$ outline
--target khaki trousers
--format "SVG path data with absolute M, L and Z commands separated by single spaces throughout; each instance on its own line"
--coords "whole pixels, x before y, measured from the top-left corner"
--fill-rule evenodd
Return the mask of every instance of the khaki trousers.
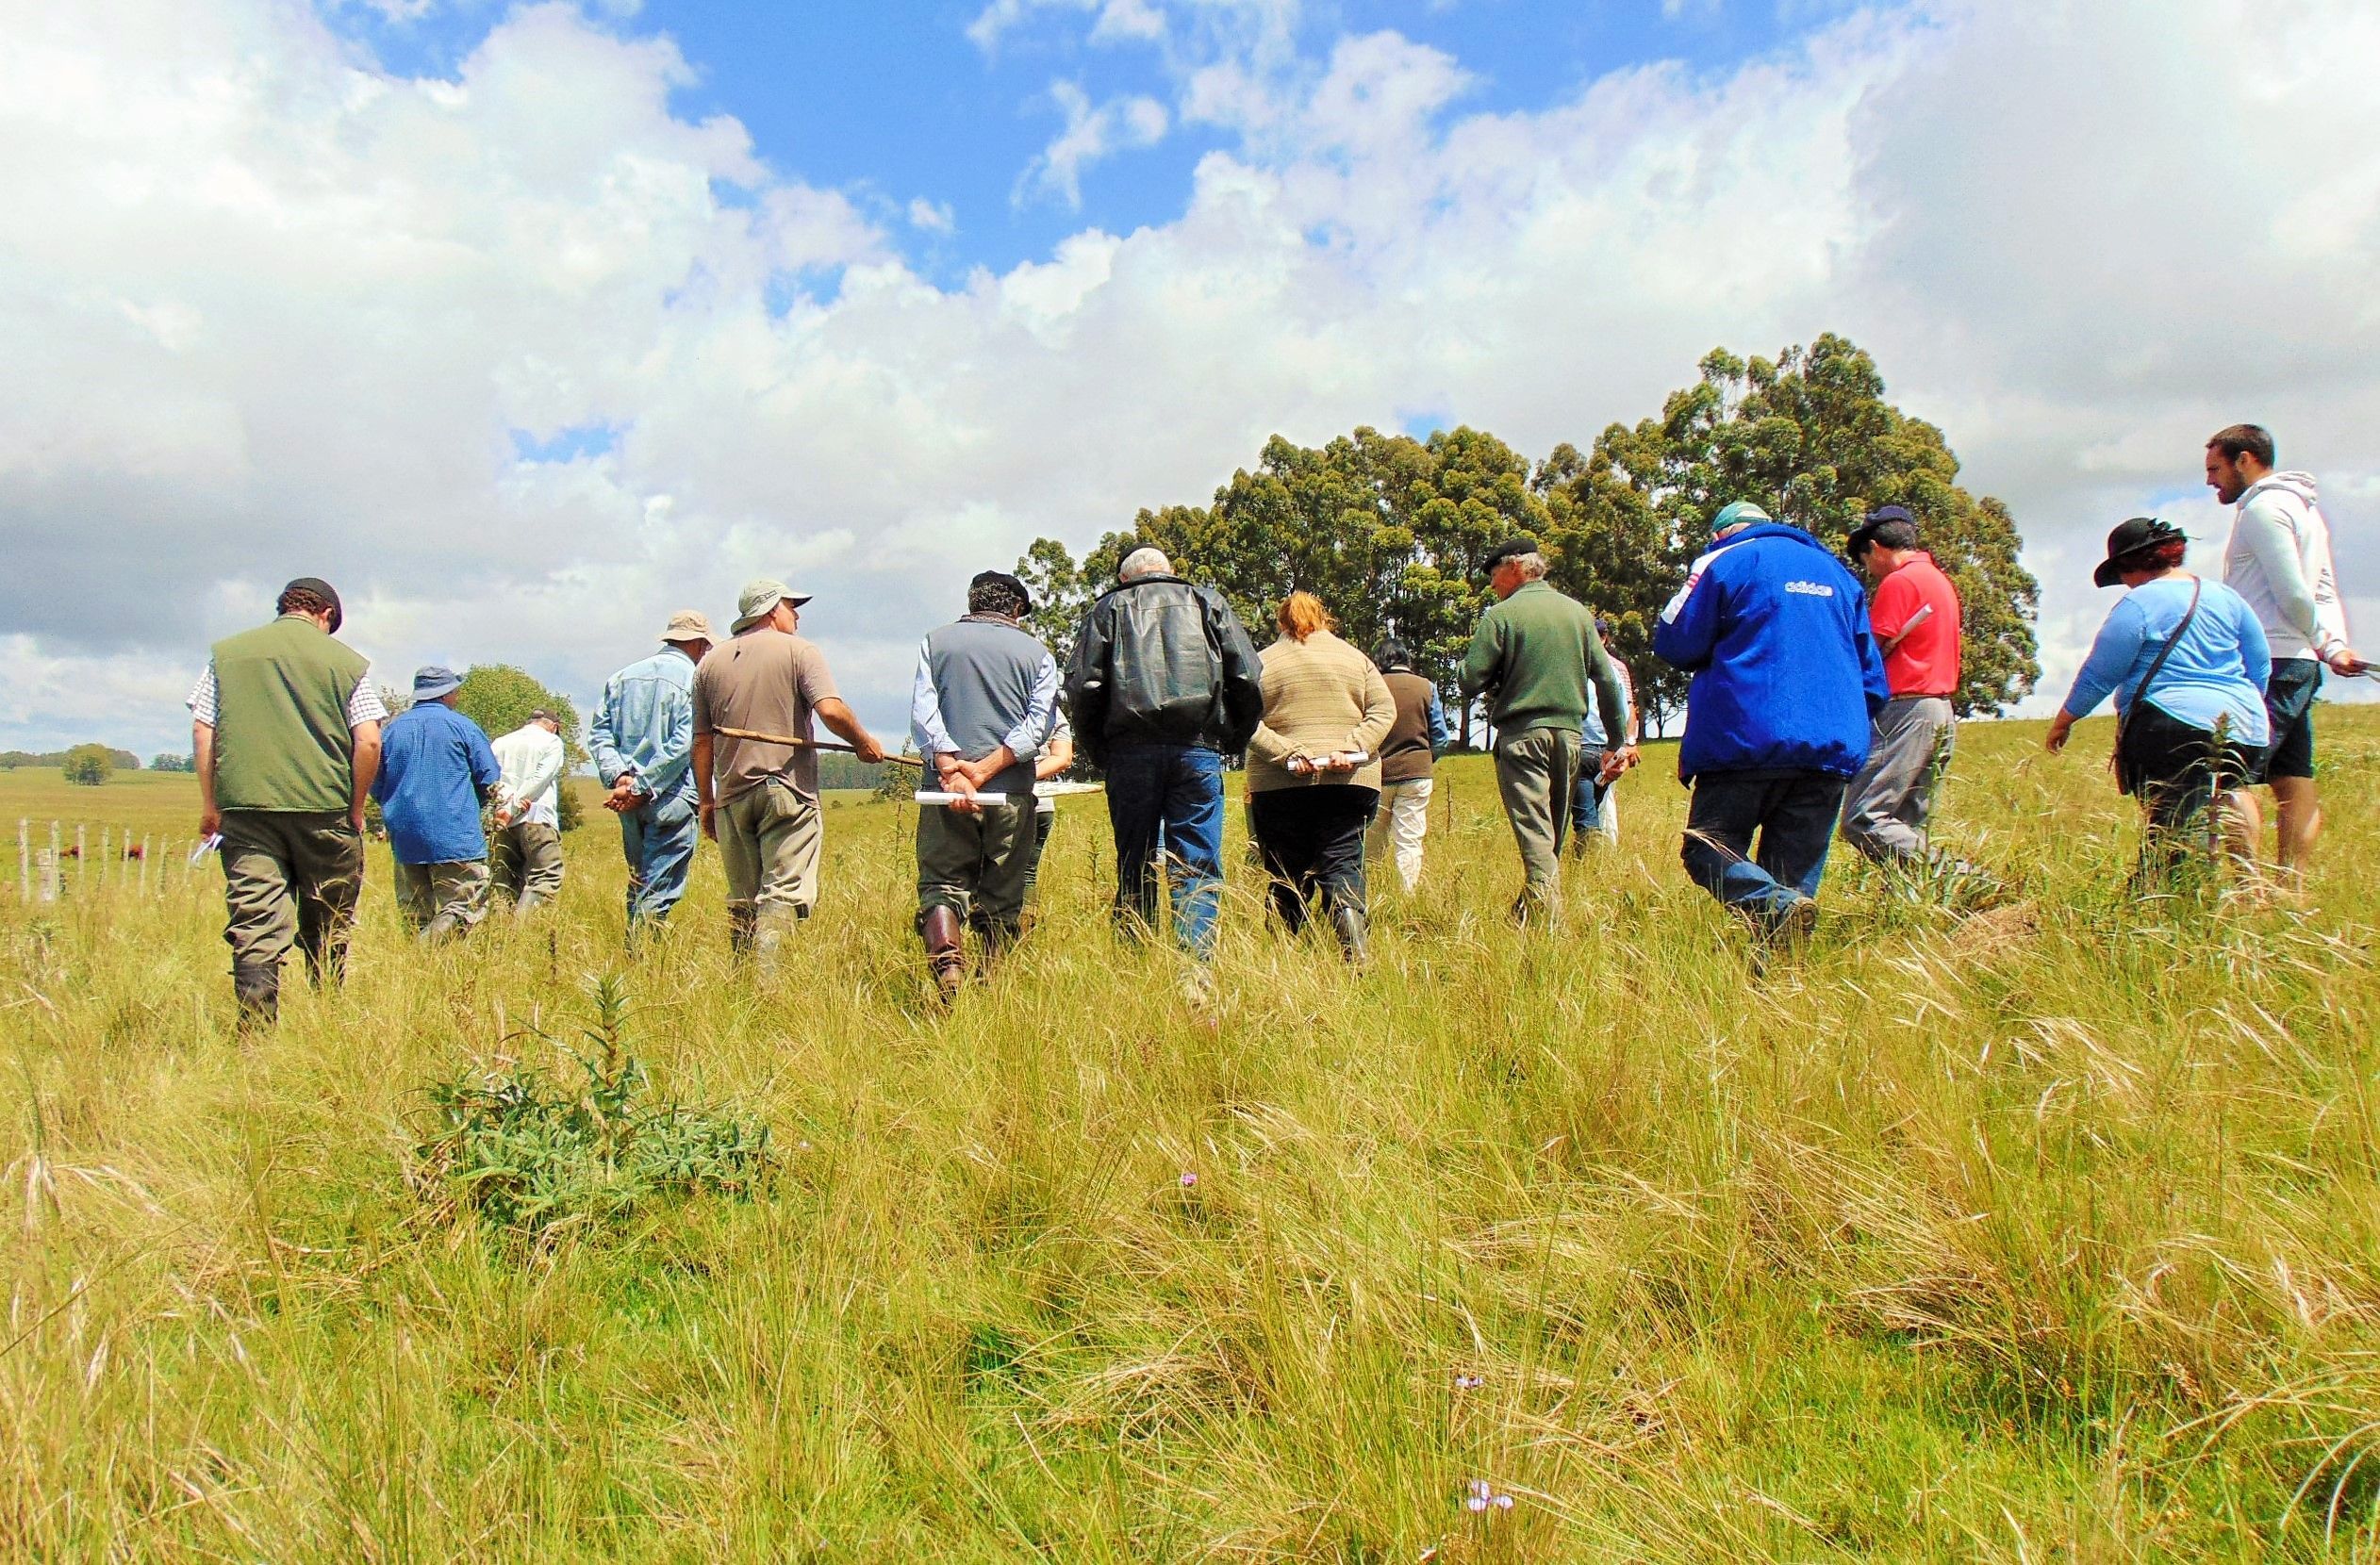
M 232 951 L 234 985 L 243 1012 L 268 1021 L 275 1013 L 280 968 L 293 943 L 300 947 L 312 980 L 319 985 L 326 975 L 335 984 L 343 978 L 346 949 L 364 875 L 364 844 L 343 812 L 295 812 L 228 810 L 223 812 L 221 857 L 225 877 L 226 941 Z
M 823 838 L 820 805 L 780 776 L 744 793 L 715 811 L 714 821 L 728 886 L 731 942 L 736 950 L 753 952 L 765 965 L 774 964 L 787 932 L 815 907 Z
M 485 916 L 489 878 L 487 859 L 421 865 L 396 864 L 395 885 L 400 914 L 424 943 L 438 943 L 466 934 Z
M 1013 940 L 1019 927 L 1038 836 L 1034 808 L 1013 804 L 970 815 L 940 806 L 919 806 L 917 831 L 917 897 L 920 921 L 934 907 L 949 907 L 992 943 Z
M 1513 832 L 1523 864 L 1526 883 L 1515 912 L 1524 914 L 1550 908 L 1558 883 L 1560 853 L 1568 834 L 1570 800 L 1579 765 L 1581 740 L 1578 730 L 1536 728 L 1499 740 L 1496 751 L 1499 793 Z
M 559 896 L 564 877 L 564 856 L 558 829 L 545 824 L 522 821 L 502 830 L 491 840 L 490 878 L 494 893 L 514 900 L 516 914 L 524 914 Z

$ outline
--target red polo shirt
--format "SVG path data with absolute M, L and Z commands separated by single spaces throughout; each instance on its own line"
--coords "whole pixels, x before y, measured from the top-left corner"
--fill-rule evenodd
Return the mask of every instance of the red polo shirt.
M 1902 640 L 1884 658 L 1885 671 L 1892 695 L 1951 696 L 1960 681 L 1961 606 L 1955 588 L 1927 553 L 1919 553 L 1885 578 L 1876 588 L 1871 604 L 1871 627 L 1879 644 L 1906 631 Z M 1932 611 L 1911 628 L 1909 622 L 1927 607 Z

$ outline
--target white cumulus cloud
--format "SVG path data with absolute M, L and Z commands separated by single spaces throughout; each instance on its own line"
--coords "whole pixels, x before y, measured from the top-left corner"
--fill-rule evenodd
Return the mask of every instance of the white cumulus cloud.
M 677 113 L 687 61 L 561 5 L 511 12 L 449 78 L 393 74 L 284 0 L 127 0 L 105 8 L 0 2 L 0 745 L 102 737 L 146 751 L 178 744 L 178 699 L 210 637 L 258 620 L 287 576 L 322 573 L 348 595 L 352 639 L 392 679 L 427 658 L 520 663 L 581 697 L 646 646 L 671 607 L 725 613 L 745 576 L 784 574 L 819 596 L 804 618 L 866 717 L 896 723 L 917 634 L 957 609 L 967 576 L 1050 533 L 1083 544 L 1148 503 L 1201 498 L 1276 431 L 1307 442 L 1427 407 L 1497 432 L 1532 453 L 1650 413 L 1713 344 L 1761 352 L 1839 329 L 1876 353 L 1900 403 L 1947 429 L 1975 486 L 2012 502 L 2045 585 L 2046 685 L 2054 696 L 2103 610 L 2087 572 L 2107 526 L 2157 504 L 2218 537 L 2224 519 L 2196 496 L 2200 442 L 2218 424 L 2254 417 L 2326 481 L 2353 615 L 2380 627 L 2380 404 L 2370 258 L 2380 252 L 2379 20 L 2344 0 L 2260 8 L 2226 0 L 1865 11 L 1731 70 L 1626 69 L 1529 112 L 1468 109 L 1463 61 L 1384 33 L 1283 58 L 1280 13 L 1241 7 L 1231 41 L 1180 55 L 1171 105 L 1074 84 L 1067 131 L 1112 117 L 1038 175 L 1066 200 L 1092 161 L 1187 117 L 1222 132 L 1168 221 L 1113 235 L 1091 223 L 1034 262 L 936 285 L 903 258 L 944 211 L 913 206 L 897 236 L 848 198 L 764 165 L 737 123 Z M 1176 36 L 1213 20 L 1169 7 Z

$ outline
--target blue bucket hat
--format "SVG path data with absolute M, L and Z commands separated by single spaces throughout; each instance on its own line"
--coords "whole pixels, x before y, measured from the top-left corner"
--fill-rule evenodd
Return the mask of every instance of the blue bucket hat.
M 413 679 L 412 698 L 416 702 L 439 699 L 459 688 L 463 679 L 447 667 L 433 665 L 420 668 Z

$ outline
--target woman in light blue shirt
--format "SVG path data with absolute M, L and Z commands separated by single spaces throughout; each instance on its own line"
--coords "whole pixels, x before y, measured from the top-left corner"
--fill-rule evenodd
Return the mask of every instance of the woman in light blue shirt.
M 2102 587 L 2121 582 L 2127 591 L 2111 610 L 2047 735 L 2051 752 L 2062 750 L 2074 725 L 2113 693 L 2121 727 L 2116 766 L 2121 790 L 2140 799 L 2148 828 L 2137 883 L 2171 872 L 2207 815 L 2206 834 L 2219 825 L 2242 865 L 2255 865 L 2261 826 L 2259 810 L 2245 786 L 2254 780 L 2269 732 L 2263 692 L 2270 670 L 2270 650 L 2257 618 L 2237 592 L 2180 568 L 2188 542 L 2179 529 L 2156 519 L 2138 517 L 2114 529 L 2093 580 Z

